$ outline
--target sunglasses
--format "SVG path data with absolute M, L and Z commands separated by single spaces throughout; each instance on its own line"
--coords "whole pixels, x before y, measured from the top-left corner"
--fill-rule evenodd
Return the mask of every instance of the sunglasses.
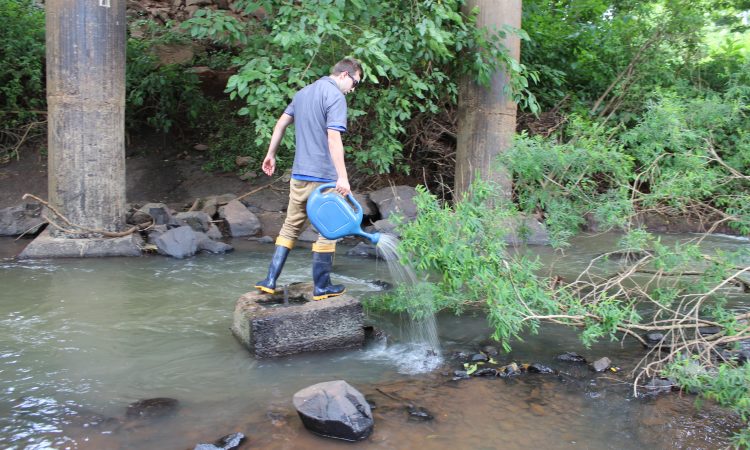
M 360 81 L 355 79 L 352 75 L 347 72 L 345 72 L 350 79 L 352 80 L 353 84 L 353 88 L 356 88 L 360 82 Z

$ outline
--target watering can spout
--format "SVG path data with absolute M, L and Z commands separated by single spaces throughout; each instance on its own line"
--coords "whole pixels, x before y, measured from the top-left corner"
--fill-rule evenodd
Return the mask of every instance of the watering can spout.
M 327 183 L 316 188 L 309 197 L 307 203 L 307 211 L 308 217 L 319 233 L 328 239 L 336 239 L 351 235 L 359 235 L 369 240 L 376 246 L 381 237 L 381 233 L 368 233 L 362 230 L 361 225 L 363 217 L 363 209 L 350 193 L 346 198 L 331 190 L 336 187 L 335 183 Z M 330 191 L 324 193 L 325 189 Z
M 359 235 L 369 240 L 370 240 L 373 245 L 377 245 L 381 237 L 381 233 L 367 233 L 363 231 L 357 234 Z

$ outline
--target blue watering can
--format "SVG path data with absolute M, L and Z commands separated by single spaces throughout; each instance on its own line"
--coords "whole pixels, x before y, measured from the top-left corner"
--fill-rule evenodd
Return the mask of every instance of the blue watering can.
M 381 233 L 366 233 L 360 227 L 363 217 L 363 211 L 361 206 L 350 193 L 347 197 L 349 202 L 335 191 L 323 192 L 325 190 L 335 188 L 335 183 L 326 183 L 315 189 L 308 199 L 306 206 L 308 218 L 321 235 L 328 239 L 336 239 L 351 235 L 358 235 L 366 238 L 376 245 L 381 237 Z M 352 204 L 356 209 L 354 211 Z

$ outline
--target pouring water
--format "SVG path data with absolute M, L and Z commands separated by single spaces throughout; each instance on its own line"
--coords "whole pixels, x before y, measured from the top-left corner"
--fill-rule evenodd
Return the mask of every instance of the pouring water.
M 378 252 L 386 262 L 394 282 L 407 290 L 411 298 L 420 298 L 419 306 L 407 311 L 407 324 L 402 344 L 382 348 L 369 355 L 378 358 L 384 357 L 392 360 L 399 366 L 399 372 L 409 374 L 426 372 L 436 369 L 442 362 L 432 299 L 419 295 L 429 290 L 420 289 L 420 283 L 411 267 L 400 264 L 397 249 L 399 241 L 395 236 L 379 233 L 367 233 L 362 230 L 363 211 L 361 206 L 351 194 L 345 198 L 332 191 L 336 183 L 327 183 L 316 188 L 308 199 L 306 208 L 308 217 L 317 230 L 328 239 L 336 239 L 350 235 L 360 235 L 375 244 Z
M 426 290 L 420 289 L 421 282 L 416 276 L 413 269 L 409 266 L 400 264 L 397 249 L 399 241 L 395 236 L 387 234 L 381 234 L 376 246 L 379 255 L 385 260 L 393 281 L 415 297 L 420 298 L 419 311 L 413 309 L 407 310 L 406 325 L 402 332 L 403 342 L 389 347 L 383 346 L 370 352 L 370 357 L 390 359 L 394 361 L 401 373 L 412 374 L 432 371 L 442 364 L 441 351 L 432 299 L 423 297 Z

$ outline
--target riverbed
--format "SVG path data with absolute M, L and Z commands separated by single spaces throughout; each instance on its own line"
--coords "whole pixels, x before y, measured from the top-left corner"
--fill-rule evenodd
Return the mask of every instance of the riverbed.
M 727 445 L 729 437 L 740 424 L 736 417 L 711 405 L 695 410 L 692 396 L 675 394 L 645 399 L 633 397 L 627 374 L 644 353 L 635 341 L 606 342 L 584 349 L 573 330 L 548 325 L 495 358 L 503 362 L 543 363 L 565 374 L 526 374 L 509 380 L 476 378 L 452 382 L 452 372 L 461 365 L 450 357 L 457 351 L 474 352 L 491 343 L 490 330 L 481 314 L 438 315 L 438 330 L 445 364 L 430 373 L 408 374 L 399 368 L 397 350 L 407 319 L 387 314 L 369 314 L 366 322 L 385 331 L 390 343 L 371 342 L 364 349 L 312 354 L 262 361 L 253 359 L 229 332 L 235 300 L 265 275 L 272 246 L 241 240 L 232 242 L 237 251 L 226 255 L 202 255 L 182 260 L 159 257 L 18 261 L 11 258 L 24 244 L 4 237 L 0 245 L 0 447 L 14 449 L 186 449 L 237 431 L 249 436 L 243 448 L 318 449 L 352 446 L 309 434 L 303 427 L 291 404 L 292 395 L 299 389 L 321 381 L 344 379 L 364 393 L 374 405 L 375 433 L 356 447 L 453 449 L 460 448 L 715 448 Z M 391 281 L 385 263 L 338 254 L 332 281 L 346 284 L 349 293 L 359 298 L 380 294 L 379 280 Z M 564 276 L 576 273 L 593 257 L 614 247 L 617 234 L 579 237 L 563 256 L 545 248 L 533 248 L 551 272 Z M 164 396 L 180 401 L 175 414 L 159 419 L 127 419 L 126 408 L 135 401 Z M 565 351 L 576 351 L 591 360 L 607 355 L 623 371 L 601 375 L 554 359 Z M 280 282 L 310 281 L 310 251 L 299 247 L 291 253 Z M 732 250 L 749 242 L 717 235 L 706 242 L 712 248 Z M 435 419 L 417 421 L 406 412 L 409 404 L 427 409 Z M 732 302 L 740 309 L 750 304 L 745 295 L 736 295 Z M 674 234 L 664 240 L 691 238 Z

